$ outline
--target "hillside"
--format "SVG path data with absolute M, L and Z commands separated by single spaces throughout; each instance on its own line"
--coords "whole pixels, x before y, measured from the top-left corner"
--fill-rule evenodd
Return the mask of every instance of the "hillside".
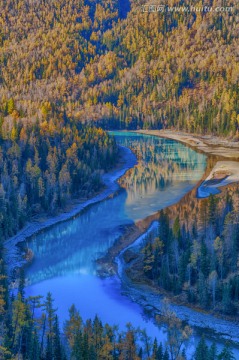
M 233 184 L 216 196 L 211 196 L 207 199 L 200 200 L 196 198 L 196 189 L 187 195 L 180 202 L 159 214 L 160 225 L 157 239 L 149 239 L 139 255 L 137 263 L 132 264 L 132 275 L 170 295 L 181 303 L 190 304 L 222 316 L 230 315 L 233 320 L 238 319 L 238 258 L 239 254 L 238 247 L 238 209 L 239 199 L 238 184 Z
M 101 1 L 89 0 L 73 0 L 67 1 L 61 0 L 13 1 L 7 0 L 0 3 L 0 47 L 1 51 L 0 62 L 0 91 L 1 115 L 5 121 L 11 123 L 12 118 L 17 120 L 21 119 L 34 121 L 64 110 L 70 115 L 73 104 L 77 108 L 80 104 L 80 94 L 81 72 L 86 64 L 97 58 L 99 54 L 104 53 L 101 39 L 103 32 L 111 26 L 112 22 L 118 20 L 118 0 Z
M 119 19 L 119 15 L 125 11 L 117 0 L 99 1 L 83 1 L 71 0 L 67 3 L 63 0 L 27 2 L 6 0 L 0 4 L 1 44 L 0 100 L 1 116 L 6 124 L 11 124 L 13 119 L 40 119 L 60 111 L 65 111 L 67 115 L 81 122 L 94 121 L 108 128 L 172 128 L 181 129 L 191 132 L 210 133 L 238 138 L 239 117 L 238 112 L 238 79 L 239 75 L 238 48 L 238 6 L 235 1 L 209 0 L 203 5 L 210 5 L 214 11 L 197 11 L 202 5 L 202 1 L 188 0 L 183 1 L 166 0 L 165 5 L 188 7 L 189 11 L 178 10 L 153 13 L 143 12 L 141 6 L 145 1 L 131 1 L 131 10 L 126 18 Z M 218 6 L 224 6 L 223 11 L 215 11 Z
M 86 88 L 83 92 L 83 97 L 89 105 L 89 95 L 96 106 L 108 106 L 112 112 L 108 125 L 113 121 L 113 126 L 117 126 L 129 128 L 151 128 L 172 127 L 198 133 L 235 134 L 238 129 L 238 78 L 239 74 L 238 59 L 238 8 L 234 1 L 227 1 L 226 6 L 233 5 L 233 11 L 216 13 L 192 12 L 184 13 L 178 11 L 159 13 L 143 13 L 139 11 L 139 7 L 136 2 L 127 18 L 105 33 L 103 39 L 109 50 L 116 54 L 118 64 L 116 74 L 112 80 L 104 81 L 95 78 L 93 91 Z M 199 7 L 202 1 L 165 1 L 166 4 L 174 5 L 178 4 Z M 214 8 L 222 1 L 212 1 Z M 123 68 L 119 67 L 124 59 Z

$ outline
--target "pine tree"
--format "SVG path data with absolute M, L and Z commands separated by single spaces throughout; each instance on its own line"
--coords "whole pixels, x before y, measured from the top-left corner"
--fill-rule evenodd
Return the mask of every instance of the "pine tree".
M 159 220 L 159 236 L 160 238 L 163 242 L 165 246 L 164 248 L 166 253 L 168 253 L 168 251 L 170 243 L 170 234 L 169 219 L 168 214 L 163 210 L 160 211 Z
M 156 356 L 156 360 L 163 360 L 163 347 L 161 342 L 157 350 Z
M 25 328 L 28 324 L 29 319 L 27 315 L 27 306 L 22 299 L 20 293 L 18 293 L 17 297 L 13 302 L 12 324 L 13 334 L 11 345 L 11 348 L 19 355 L 21 354 L 22 348 L 22 342 Z
M 197 346 L 196 351 L 194 357 L 195 360 L 208 360 L 208 346 L 206 344 L 204 337 L 202 336 Z
M 180 225 L 179 216 L 177 216 L 174 222 L 173 227 L 173 235 L 178 241 L 180 243 L 181 236 L 181 232 Z
M 32 334 L 30 348 L 29 346 L 28 352 L 29 360 L 40 360 L 40 346 L 38 336 L 37 330 L 35 329 L 34 328 L 34 333 Z
M 47 341 L 45 353 L 45 360 L 51 360 L 53 359 L 53 355 L 52 340 L 51 341 L 50 336 L 48 333 L 47 337 Z
M 232 313 L 236 310 L 235 309 L 232 302 L 231 297 L 231 288 L 230 284 L 227 283 L 223 285 L 222 300 L 223 312 L 226 314 L 234 314 Z
M 214 196 L 211 194 L 210 194 L 208 202 L 209 202 L 208 209 L 208 220 L 210 224 L 215 225 L 216 221 L 216 207 L 217 209 L 216 204 L 217 204 L 216 201 L 215 196 Z
M 25 290 L 25 275 L 23 266 L 20 270 L 19 280 L 18 293 L 21 295 L 21 299 L 24 300 Z
M 169 353 L 167 349 L 166 349 L 163 356 L 163 360 L 170 360 Z
M 217 350 L 216 345 L 217 344 L 213 343 L 210 348 L 209 351 L 208 356 L 208 360 L 216 360 L 217 358 Z
M 69 320 L 66 320 L 65 324 L 64 325 L 64 333 L 68 341 L 70 347 L 73 348 L 74 344 L 76 340 L 76 337 L 80 334 L 82 326 L 83 323 L 78 311 L 77 310 L 75 306 L 76 305 L 72 305 L 69 310 Z
M 153 355 L 155 359 L 156 357 L 158 347 L 158 343 L 156 338 L 155 337 L 153 344 Z
M 97 315 L 96 315 L 94 320 L 93 323 L 93 339 L 94 345 L 96 352 L 97 356 L 98 356 L 100 349 L 103 343 L 103 327 L 102 323 L 99 319 Z
M 53 327 L 54 338 L 53 339 L 53 356 L 54 360 L 62 360 L 63 358 L 63 351 L 60 338 L 60 333 L 58 321 L 58 317 L 56 314 Z
M 44 303 L 44 310 L 46 314 L 46 319 L 47 329 L 46 333 L 47 339 L 46 355 L 47 359 L 46 360 L 50 359 L 53 355 L 53 343 L 54 335 L 53 326 L 55 318 L 56 309 L 53 308 L 53 299 L 51 293 L 49 292 L 46 297 L 46 299 Z M 44 338 L 43 341 L 44 343 Z
M 81 332 L 80 332 L 76 334 L 73 345 L 72 346 L 72 351 L 71 353 L 72 359 L 83 360 L 84 360 L 83 355 L 83 338 Z
M 3 256 L 3 250 L 1 240 L 0 238 L 0 318 L 1 322 L 0 320 L 1 327 L 3 324 L 4 314 L 5 314 L 9 305 L 9 293 L 8 286 L 7 275 L 5 267 L 5 264 Z
M 208 303 L 208 296 L 207 285 L 205 277 L 202 272 L 199 273 L 198 286 L 198 293 L 200 305 L 205 308 L 207 307 Z
M 222 351 L 218 356 L 218 360 L 235 360 L 235 358 L 232 351 L 228 345 L 224 346 L 224 347 Z

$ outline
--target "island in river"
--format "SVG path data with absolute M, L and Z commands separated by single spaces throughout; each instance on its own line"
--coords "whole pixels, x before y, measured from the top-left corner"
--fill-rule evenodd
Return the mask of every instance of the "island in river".
M 26 240 L 26 246 L 32 249 L 34 256 L 33 261 L 27 270 L 28 284 L 27 292 L 29 295 L 44 294 L 50 290 L 53 294 L 60 313 L 60 318 L 64 320 L 68 309 L 73 301 L 79 309 L 83 317 L 93 317 L 97 312 L 103 320 L 112 323 L 120 323 L 121 327 L 130 319 L 135 326 L 140 325 L 146 327 L 150 335 L 157 335 L 159 330 L 151 323 L 145 323 L 142 317 L 140 308 L 133 304 L 121 295 L 120 284 L 116 276 L 102 280 L 97 275 L 97 268 L 94 261 L 113 247 L 112 245 L 121 243 L 123 248 L 127 244 L 121 240 L 127 238 L 127 232 L 131 232 L 131 239 L 133 242 L 133 227 L 138 231 L 137 236 L 145 231 L 152 220 L 158 216 L 157 211 L 178 201 L 191 190 L 192 190 L 202 177 L 206 166 L 206 157 L 179 143 L 154 137 L 130 133 L 114 133 L 119 144 L 131 148 L 138 157 L 138 165 L 133 167 L 121 181 L 115 196 L 94 204 L 87 208 L 76 218 L 54 226 L 49 229 Z M 144 219 L 149 213 L 154 214 L 144 222 L 139 219 Z M 118 313 L 122 313 L 122 318 L 118 319 Z M 140 229 L 136 224 L 142 224 Z M 114 176 L 110 181 L 114 183 Z M 117 254 L 118 249 L 112 258 Z

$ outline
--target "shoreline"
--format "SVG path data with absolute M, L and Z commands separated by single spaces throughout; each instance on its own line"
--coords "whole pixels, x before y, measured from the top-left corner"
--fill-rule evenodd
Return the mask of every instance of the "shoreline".
M 185 304 L 178 303 L 165 292 L 161 291 L 148 284 L 141 281 L 135 281 L 131 277 L 132 272 L 129 272 L 136 260 L 137 263 L 137 257 L 133 254 L 137 254 L 141 247 L 146 236 L 155 230 L 159 222 L 154 220 L 145 233 L 141 235 L 132 243 L 124 248 L 115 258 L 118 268 L 118 275 L 121 281 L 123 288 L 123 293 L 133 301 L 140 305 L 147 314 L 154 320 L 156 316 L 162 314 L 162 300 L 166 297 L 169 301 L 170 308 L 180 320 L 185 321 L 192 327 L 199 331 L 206 331 L 209 337 L 218 340 L 217 337 L 219 337 L 225 341 L 231 341 L 235 346 L 239 346 L 239 330 L 238 321 L 232 321 L 218 317 L 211 313 L 204 310 L 194 308 Z M 129 261 L 125 262 L 124 255 L 126 251 L 130 251 L 132 253 Z
M 171 308 L 181 320 L 186 321 L 195 328 L 201 330 L 206 330 L 213 337 L 219 336 L 226 340 L 230 340 L 238 346 L 239 332 L 238 321 L 234 322 L 201 309 L 194 308 L 185 303 L 179 304 L 166 293 L 149 285 L 140 283 L 131 279 L 125 274 L 122 278 L 117 270 L 119 257 L 123 255 L 127 249 L 135 246 L 148 232 L 154 222 L 158 220 L 158 212 L 138 221 L 133 225 L 127 228 L 125 232 L 108 251 L 103 257 L 96 261 L 101 267 L 99 273 L 102 277 L 117 274 L 121 280 L 124 289 L 124 293 L 128 296 L 135 302 L 142 306 L 143 309 L 150 313 L 153 319 L 155 315 L 160 313 L 159 299 L 165 296 L 169 298 Z M 197 138 L 190 135 L 182 135 L 171 132 L 151 131 L 142 131 L 135 132 L 149 135 L 153 135 L 170 139 L 180 142 L 191 147 L 196 151 L 203 152 L 207 157 L 212 156 L 215 158 L 213 162 L 214 164 L 212 169 L 206 169 L 202 178 L 188 194 L 187 194 L 178 202 L 165 208 L 170 209 L 180 205 L 190 194 L 194 193 L 195 199 L 197 196 L 197 192 L 202 183 L 211 178 L 211 175 L 216 168 L 218 163 L 217 158 L 223 158 L 223 163 L 229 163 L 233 159 L 239 161 L 239 143 L 237 143 L 231 148 L 231 143 L 226 147 L 215 148 L 212 144 L 209 145 L 197 140 Z M 222 184 L 217 184 L 217 187 L 227 187 L 235 183 L 239 182 L 239 176 L 233 180 L 227 183 L 222 178 Z M 235 150 L 238 146 L 238 151 L 235 157 Z M 226 151 L 223 156 L 221 151 Z
M 34 221 L 29 223 L 18 233 L 4 243 L 5 247 L 8 251 L 7 257 L 10 262 L 6 262 L 8 269 L 12 270 L 26 263 L 26 259 L 19 259 L 17 244 L 34 235 L 58 223 L 69 220 L 79 215 L 82 210 L 91 205 L 106 199 L 118 190 L 119 186 L 116 181 L 126 173 L 128 169 L 132 168 L 137 162 L 135 155 L 127 148 L 121 147 L 123 153 L 120 165 L 109 172 L 103 175 L 102 179 L 106 187 L 98 194 L 92 198 L 73 207 L 69 212 L 61 213 L 42 222 L 38 221 Z M 117 266 L 115 261 L 120 252 L 124 253 L 125 250 L 130 247 L 141 237 L 147 232 L 151 225 L 158 217 L 158 212 L 149 216 L 126 228 L 126 231 L 116 244 L 111 247 L 105 256 L 97 261 L 101 268 L 99 274 L 103 276 L 109 276 L 117 273 Z M 148 298 L 155 302 L 155 297 L 159 297 L 159 293 L 154 289 L 137 289 L 138 285 L 132 281 L 132 285 L 126 293 L 131 299 L 139 304 L 153 315 L 152 311 L 158 310 L 155 306 L 148 304 Z M 190 311 L 194 313 L 193 317 L 198 317 L 201 313 L 186 306 L 185 304 L 181 306 L 172 301 L 170 306 L 177 307 L 177 316 L 181 312 L 181 316 L 185 316 Z M 207 176 L 205 172 L 202 178 L 189 193 L 196 190 L 203 179 Z M 193 324 L 194 327 L 206 328 L 210 330 L 210 326 L 205 326 L 205 320 L 201 325 Z M 151 131 L 142 131 L 142 133 L 163 137 L 164 136 L 149 133 Z M 214 321 L 219 319 L 209 314 L 204 314 L 204 317 L 212 317 Z M 229 322 L 228 326 L 237 326 Z M 192 146 L 193 145 L 182 141 L 186 145 Z M 224 334 L 217 331 L 217 335 Z M 180 203 L 187 194 L 178 202 Z M 188 316 L 188 318 L 192 321 L 191 316 Z M 170 208 L 176 204 L 166 207 Z M 172 140 L 181 141 L 175 138 Z M 153 294 L 154 290 L 158 295 Z M 188 320 L 186 316 L 183 320 Z M 239 337 L 239 328 L 238 330 L 238 339 Z M 172 139 L 168 134 L 168 138 Z M 230 330 L 226 333 L 231 333 Z
M 215 315 L 202 309 L 193 307 L 186 303 L 178 302 L 168 292 L 155 288 L 153 285 L 147 284 L 131 277 L 132 272 L 126 273 L 127 269 L 131 269 L 134 265 L 134 261 L 138 259 L 132 255 L 132 262 L 126 263 L 123 258 L 124 253 L 131 249 L 139 247 L 142 240 L 155 227 L 155 223 L 158 223 L 158 213 L 155 213 L 139 221 L 128 229 L 126 231 L 109 250 L 106 255 L 98 260 L 97 262 L 101 267 L 97 274 L 103 277 L 116 275 L 120 278 L 122 285 L 122 293 L 129 297 L 132 301 L 138 304 L 154 319 L 156 315 L 160 314 L 160 303 L 164 296 L 169 299 L 170 307 L 180 319 L 189 323 L 189 325 L 200 331 L 205 331 L 213 338 L 219 337 L 231 341 L 239 347 L 239 322 L 231 320 L 219 315 Z M 180 203 L 187 201 L 189 195 L 196 196 L 198 183 L 194 188 L 182 198 L 179 202 L 168 207 L 169 211 L 175 211 Z M 119 267 L 119 258 L 122 262 Z M 205 171 L 204 177 L 207 176 Z
M 112 246 L 108 249 L 107 253 L 95 261 L 99 264 L 100 268 L 98 271 L 99 276 L 105 277 L 117 274 L 117 266 L 115 260 L 121 251 L 132 245 L 141 235 L 142 237 L 154 221 L 158 221 L 159 215 L 159 211 L 157 211 L 144 218 L 137 221 L 133 224 L 125 227 L 125 230 L 122 236 L 119 237 Z M 189 192 L 182 196 L 179 201 L 168 206 L 164 208 L 169 210 L 174 209 L 182 203 L 187 200 L 188 196 L 192 194 L 196 199 L 197 190 L 203 181 L 205 181 L 211 170 L 207 165 L 204 173 L 202 177 Z
M 140 134 L 151 135 L 173 140 L 177 141 L 189 146 L 198 151 L 207 154 L 205 155 L 210 155 L 219 156 L 225 159 L 235 159 L 239 160 L 239 142 L 237 142 L 213 136 L 205 135 L 198 135 L 185 133 L 180 131 L 166 130 L 136 130 L 135 132 Z
M 207 198 L 210 194 L 215 195 L 221 192 L 220 188 L 225 187 L 231 184 L 239 182 L 239 162 L 227 160 L 228 161 L 218 161 L 213 168 L 209 175 L 202 183 L 198 188 L 197 195 L 198 198 Z
M 220 315 L 219 313 L 214 314 L 212 311 L 207 311 L 203 309 L 198 306 L 193 306 L 186 302 L 174 296 L 173 294 L 151 284 L 146 282 L 138 276 L 135 276 L 138 270 L 136 269 L 135 274 L 133 271 L 134 263 L 136 259 L 136 267 L 138 256 L 129 255 L 129 263 L 126 264 L 126 268 L 130 270 L 127 276 L 130 280 L 131 284 L 130 290 L 133 286 L 136 288 L 143 288 L 146 293 L 148 289 L 149 294 L 153 293 L 159 296 L 168 298 L 170 302 L 170 305 L 178 307 L 178 309 L 181 308 L 187 309 L 199 315 L 204 314 L 212 318 L 217 321 L 227 322 L 227 324 L 232 324 L 232 326 L 237 326 L 238 330 L 238 340 L 239 338 L 239 316 L 236 320 L 233 317 Z M 141 224 L 145 224 L 145 230 L 138 235 L 137 237 L 137 233 L 131 234 L 131 236 L 134 240 L 125 244 L 125 247 L 118 251 L 117 255 L 115 257 L 116 263 L 118 257 L 122 255 L 129 249 L 136 247 L 141 238 L 145 237 L 148 232 L 155 221 L 158 223 L 158 214 L 154 214 L 142 220 L 141 219 Z M 167 209 L 169 214 L 170 222 L 173 216 L 178 213 L 180 207 L 183 209 L 186 204 L 193 198 L 198 201 L 202 200 L 196 197 L 199 186 L 197 185 L 178 202 L 163 209 Z M 230 188 L 234 189 L 238 188 L 238 185 L 232 183 L 227 185 L 222 189 L 221 194 L 225 196 L 226 189 Z M 147 298 L 143 294 L 142 290 L 142 297 Z M 205 171 L 204 177 L 208 177 L 207 176 Z M 207 328 L 210 328 L 209 324 Z M 110 261 L 109 257 L 107 260 Z M 131 259 L 133 260 L 131 264 Z M 139 281 L 136 279 L 141 279 Z M 130 273 L 132 277 L 129 275 Z M 239 340 L 238 343 L 239 346 Z
M 193 149 L 206 155 L 209 160 L 209 157 L 214 157 L 214 167 L 208 176 L 198 188 L 197 198 L 203 198 L 207 197 L 211 194 L 215 195 L 221 192 L 220 188 L 239 182 L 239 142 L 237 142 L 214 136 L 189 134 L 183 132 L 170 130 L 137 130 L 136 133 L 155 136 L 172 140 L 177 141 Z M 210 184 L 210 182 L 219 170 L 223 171 L 228 177 L 219 179 L 216 184 Z
M 51 227 L 58 223 L 64 222 L 74 218 L 80 214 L 85 209 L 89 206 L 104 200 L 113 195 L 119 188 L 117 181 L 122 176 L 137 163 L 136 156 L 127 147 L 120 146 L 120 159 L 117 165 L 112 170 L 102 175 L 102 181 L 104 185 L 103 190 L 93 197 L 85 201 L 77 203 L 76 206 L 72 200 L 70 207 L 71 207 L 70 211 L 61 212 L 55 216 L 50 216 L 45 219 L 33 220 L 28 223 L 14 236 L 4 241 L 4 244 L 7 272 L 12 275 L 13 270 L 20 267 L 25 264 L 27 260 L 22 257 L 19 258 L 19 250 L 17 246 L 18 244 L 23 242 L 28 238 L 38 234 L 38 233 Z

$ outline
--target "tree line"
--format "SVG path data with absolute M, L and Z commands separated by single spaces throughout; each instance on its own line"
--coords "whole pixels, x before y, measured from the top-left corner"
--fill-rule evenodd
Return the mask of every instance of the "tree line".
M 27 220 L 33 216 L 42 213 L 53 214 L 65 207 L 71 198 L 86 198 L 92 196 L 102 188 L 101 175 L 112 167 L 116 161 L 118 150 L 114 139 L 101 129 L 83 126 L 68 119 L 62 115 L 54 119 L 50 118 L 34 124 L 21 122 L 15 122 L 11 127 L 7 128 L 4 123 L 0 123 L 0 232 L 3 239 L 11 236 L 24 226 Z
M 129 322 L 126 326 L 125 331 L 120 331 L 116 325 L 103 324 L 97 314 L 94 319 L 83 321 L 78 310 L 73 304 L 69 310 L 69 316 L 61 327 L 51 292 L 45 298 L 38 296 L 25 297 L 25 283 L 23 269 L 21 273 L 18 284 L 18 290 L 10 291 L 3 258 L 3 251 L 1 247 L 0 277 L 0 359 L 9 360 L 19 359 L 26 360 L 138 360 L 144 359 L 153 360 L 187 360 L 186 349 L 187 342 L 192 333 L 190 328 L 179 320 L 168 308 L 166 303 L 163 313 L 163 320 L 158 320 L 168 325 L 167 340 L 163 343 L 148 336 L 145 330 L 135 329 Z M 193 357 L 194 360 L 231 360 L 235 359 L 230 348 L 227 344 L 220 353 L 214 344 L 208 347 L 203 337 L 198 344 Z
M 238 268 L 239 264 L 239 224 L 238 213 L 239 195 L 238 186 L 236 185 L 231 189 L 227 190 L 220 196 L 211 196 L 207 199 L 187 201 L 187 206 L 180 207 L 172 213 L 166 210 L 160 210 L 158 236 L 148 239 L 143 247 L 140 257 L 142 264 L 141 269 L 146 278 L 155 286 L 164 290 L 178 297 L 185 303 L 190 303 L 219 314 L 238 316 L 239 284 Z

